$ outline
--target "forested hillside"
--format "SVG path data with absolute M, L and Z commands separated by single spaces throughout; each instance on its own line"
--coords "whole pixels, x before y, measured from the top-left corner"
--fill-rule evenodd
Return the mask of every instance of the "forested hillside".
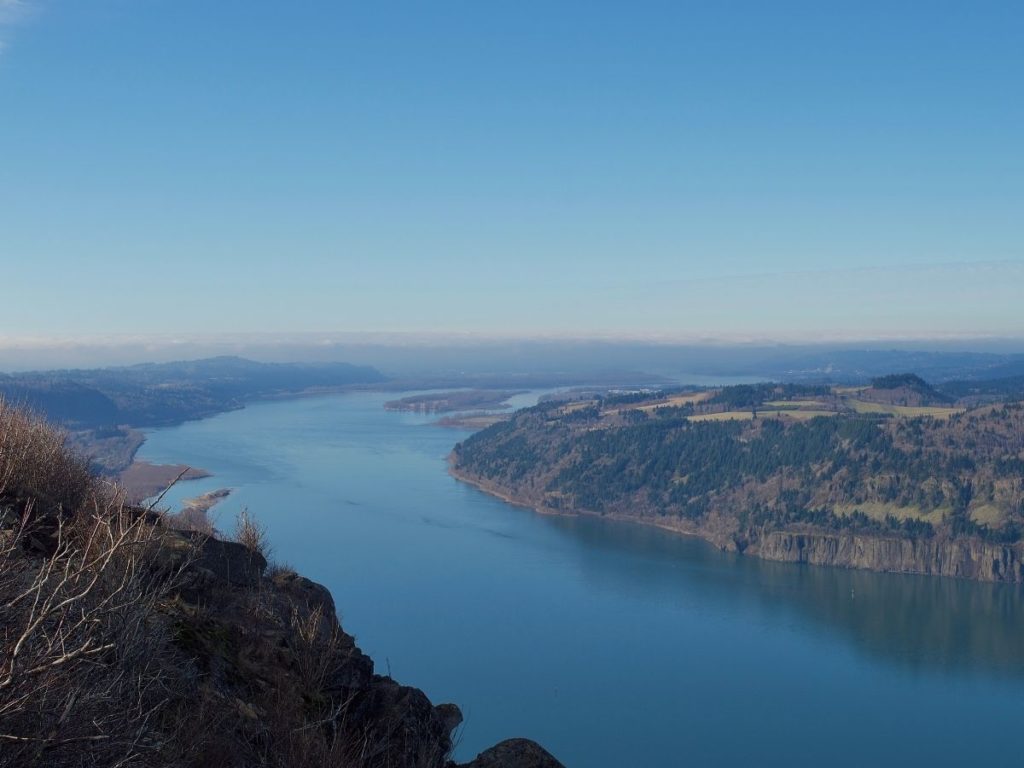
M 454 474 L 543 511 L 586 512 L 640 520 L 703 536 L 724 547 L 757 551 L 770 534 L 780 532 L 822 533 L 893 538 L 912 542 L 969 540 L 991 545 L 1016 545 L 1024 529 L 1024 404 L 1005 401 L 968 409 L 920 404 L 938 399 L 923 382 L 892 376 L 877 380 L 871 388 L 839 390 L 758 385 L 703 392 L 627 396 L 570 404 L 548 403 L 522 412 L 467 439 L 452 452 Z M 885 404 L 888 392 L 895 399 L 912 396 L 913 405 Z

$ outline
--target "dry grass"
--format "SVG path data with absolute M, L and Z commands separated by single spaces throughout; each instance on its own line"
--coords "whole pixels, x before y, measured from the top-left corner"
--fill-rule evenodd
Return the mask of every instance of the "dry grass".
M 688 405 L 694 405 L 704 401 L 710 398 L 717 393 L 713 391 L 699 391 L 701 392 L 680 393 L 672 395 L 657 402 L 645 404 L 635 408 L 636 410 L 649 411 L 665 407 L 682 407 Z
M 766 406 L 783 409 L 797 409 L 801 408 L 822 409 L 828 408 L 830 404 L 824 401 L 816 400 L 776 400 L 764 402 L 764 406 Z
M 758 419 L 786 418 L 803 421 L 820 416 L 832 417 L 838 414 L 834 411 L 818 410 L 764 410 L 758 409 L 757 414 Z M 754 416 L 750 410 L 743 411 L 730 411 L 707 414 L 701 414 L 688 417 L 690 421 L 699 422 L 710 421 L 714 422 L 723 421 L 744 421 L 753 420 Z
M 207 509 L 188 506 L 177 512 L 161 512 L 164 522 L 167 527 L 177 530 L 202 534 L 208 536 L 216 536 L 216 529 Z
M 807 410 L 786 410 L 772 411 L 766 410 L 758 412 L 759 418 L 770 418 L 774 416 L 779 416 L 802 421 L 812 419 L 820 416 L 829 417 L 833 417 L 838 415 L 838 411 L 806 409 Z
M 983 504 L 970 509 L 970 517 L 977 523 L 993 527 L 997 527 L 1001 525 L 1006 521 L 1007 517 L 1006 513 L 997 506 L 989 504 Z
M 595 400 L 583 400 L 579 401 L 574 401 L 564 406 L 559 409 L 560 413 L 565 414 L 571 413 L 594 406 L 598 402 Z
M 937 524 L 941 521 L 946 511 L 941 509 L 937 509 L 926 513 L 916 506 L 898 506 L 894 504 L 879 502 L 866 502 L 859 504 L 839 505 L 834 508 L 834 513 L 838 516 L 846 516 L 855 511 L 860 511 L 868 517 L 875 520 L 884 521 L 890 516 L 902 521 L 908 519 L 927 521 Z
M 730 411 L 706 414 L 701 414 L 688 417 L 689 421 L 700 422 L 710 421 L 715 422 L 719 421 L 746 420 L 753 420 L 753 413 L 749 410 L 744 411 Z
M 884 413 L 907 418 L 926 416 L 937 418 L 947 418 L 964 412 L 964 409 L 935 406 L 903 406 L 884 404 L 853 399 L 849 399 L 845 402 L 858 413 Z
M 245 547 L 251 552 L 258 554 L 269 560 L 270 548 L 266 526 L 254 520 L 246 507 L 238 513 L 234 535 L 234 540 Z
M 141 510 L 124 504 L 123 496 L 91 479 L 83 463 L 63 448 L 63 436 L 32 416 L 0 403 L 0 766 L 142 766 L 167 764 L 167 744 L 183 724 L 165 716 L 186 697 L 182 676 L 158 609 L 174 586 L 189 558 L 163 563 L 157 557 L 165 530 Z
M 175 724 L 164 719 L 170 705 L 185 699 L 185 691 L 174 683 L 182 679 L 156 608 L 169 592 L 175 574 L 155 572 L 152 563 L 160 532 L 141 517 L 121 508 L 105 508 L 58 525 L 51 554 L 39 559 L 24 558 L 23 550 L 32 528 L 23 526 L 9 533 L 0 553 L 0 621 L 4 628 L 0 674 L 0 742 L 4 743 L 0 765 L 162 765 L 162 746 Z
M 94 483 L 85 460 L 71 454 L 65 447 L 66 436 L 30 413 L 10 407 L 0 397 L 0 499 L 23 510 L 29 499 L 37 512 L 71 511 L 77 509 L 94 490 Z
M 920 507 L 913 506 L 901 507 L 880 502 L 866 502 L 862 504 L 849 504 L 838 506 L 834 510 L 838 516 L 846 516 L 858 509 L 872 519 L 882 521 L 891 516 L 899 520 L 922 520 L 937 525 L 953 511 L 948 507 L 940 507 L 924 513 Z M 1007 521 L 1007 513 L 992 504 L 983 504 L 971 508 L 971 519 L 980 524 L 996 527 Z

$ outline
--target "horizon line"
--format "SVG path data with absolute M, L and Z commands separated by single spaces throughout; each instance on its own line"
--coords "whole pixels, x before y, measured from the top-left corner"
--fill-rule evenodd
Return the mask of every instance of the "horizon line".
M 849 332 L 790 333 L 762 334 L 736 332 L 719 334 L 596 331 L 591 333 L 572 331 L 526 332 L 474 331 L 293 331 L 202 333 L 0 335 L 0 351 L 37 351 L 68 349 L 147 347 L 163 349 L 189 345 L 231 346 L 259 344 L 277 346 L 423 346 L 529 342 L 627 343 L 660 345 L 729 346 L 907 343 L 992 342 L 1024 343 L 1024 334 L 972 332 L 895 332 L 886 334 Z

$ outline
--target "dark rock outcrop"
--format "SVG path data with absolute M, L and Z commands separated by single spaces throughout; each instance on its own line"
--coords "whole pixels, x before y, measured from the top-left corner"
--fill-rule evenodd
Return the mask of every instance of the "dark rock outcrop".
M 205 538 L 202 542 L 198 557 L 194 564 L 194 568 L 206 570 L 216 578 L 223 580 L 235 587 L 257 587 L 267 564 L 266 559 L 259 553 L 250 551 L 240 544 L 213 538 Z
M 565 768 L 560 762 L 535 742 L 520 738 L 515 738 L 504 741 L 483 752 L 462 768 Z
M 180 606 L 173 611 L 179 648 L 197 665 L 200 681 L 198 692 L 212 708 L 231 702 L 230 728 L 222 725 L 209 738 L 230 743 L 212 754 L 237 751 L 239 743 L 258 750 L 281 750 L 280 741 L 290 741 L 298 729 L 311 729 L 317 736 L 302 746 L 316 762 L 337 755 L 346 766 L 440 768 L 448 765 L 452 732 L 462 721 L 460 710 L 453 704 L 434 706 L 423 692 L 375 673 L 373 663 L 339 625 L 332 596 L 326 588 L 287 569 L 265 575 L 266 560 L 238 544 L 209 538 L 201 541 L 192 561 L 185 566 Z M 183 551 L 189 535 L 171 532 L 166 547 L 172 552 Z M 245 765 L 254 755 L 242 754 L 231 765 Z

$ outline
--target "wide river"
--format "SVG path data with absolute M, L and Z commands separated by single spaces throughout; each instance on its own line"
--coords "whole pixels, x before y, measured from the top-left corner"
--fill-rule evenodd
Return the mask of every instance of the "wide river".
M 454 701 L 466 715 L 457 756 L 463 759 L 504 738 L 525 735 L 542 743 L 571 768 L 704 765 L 952 766 L 1020 764 L 1024 750 L 1024 592 L 1017 587 L 770 563 L 719 552 L 700 541 L 610 520 L 545 517 L 487 496 L 448 477 L 445 456 L 468 433 L 429 425 L 433 417 L 384 411 L 382 404 L 397 394 L 362 393 L 256 404 L 202 421 L 151 431 L 139 457 L 153 462 L 184 462 L 215 472 L 215 477 L 180 485 L 166 499 L 171 504 L 213 488 L 231 487 L 234 494 L 217 509 L 224 529 L 243 505 L 269 526 L 275 558 L 331 588 L 345 627 L 375 660 L 378 671 L 424 690 L 435 703 Z

